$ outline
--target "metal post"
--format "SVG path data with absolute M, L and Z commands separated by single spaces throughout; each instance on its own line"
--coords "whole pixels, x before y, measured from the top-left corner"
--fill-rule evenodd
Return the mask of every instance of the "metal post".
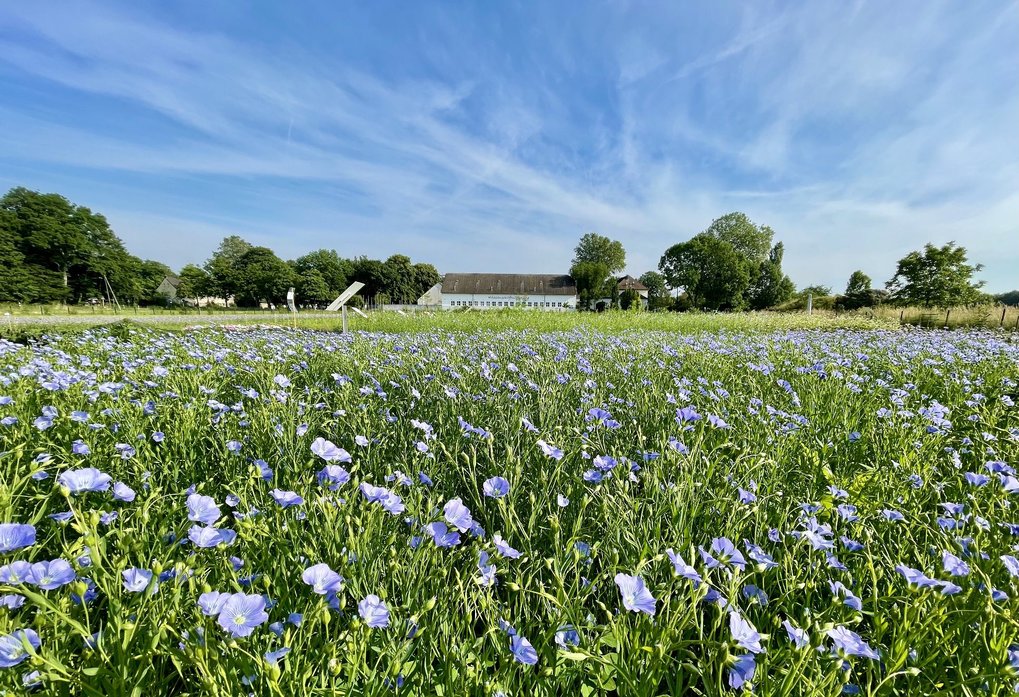
M 810 315 L 812 314 L 812 293 L 808 293 L 807 302 L 807 314 Z
M 344 335 L 348 333 L 348 328 L 347 309 L 345 304 L 341 307 L 342 325 L 342 332 Z

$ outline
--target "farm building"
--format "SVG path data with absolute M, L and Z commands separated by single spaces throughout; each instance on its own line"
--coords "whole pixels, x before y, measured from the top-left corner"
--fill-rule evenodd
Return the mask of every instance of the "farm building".
M 621 295 L 626 291 L 631 290 L 636 292 L 639 297 L 643 307 L 646 308 L 648 304 L 648 297 L 649 289 L 637 279 L 629 275 L 625 275 L 616 279 L 617 296 Z M 612 298 L 599 298 L 591 301 L 590 309 L 601 311 L 610 307 L 613 305 Z
M 573 280 L 569 275 L 539 274 L 447 273 L 440 284 L 430 289 L 418 300 L 418 304 L 441 305 L 443 309 L 471 308 L 484 309 L 516 307 L 555 311 L 575 310 L 577 301 L 577 290 Z

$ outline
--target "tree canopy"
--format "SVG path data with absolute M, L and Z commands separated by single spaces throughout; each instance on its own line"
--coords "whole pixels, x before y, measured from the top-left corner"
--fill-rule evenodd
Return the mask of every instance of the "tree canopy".
M 705 230 L 687 242 L 671 246 L 662 257 L 659 267 L 670 287 L 684 290 L 689 305 L 705 309 L 764 309 L 785 302 L 794 292 L 793 282 L 782 271 L 784 248 L 781 242 L 772 245 L 774 233 L 768 226 L 754 224 L 744 213 L 734 212 L 717 219 Z
M 625 251 L 621 242 L 609 238 L 596 233 L 586 233 L 580 239 L 575 249 L 575 255 L 571 266 L 580 263 L 591 263 L 602 264 L 607 269 L 606 276 L 622 271 L 625 267 Z
M 983 268 L 980 264 L 973 265 L 968 262 L 966 249 L 952 241 L 940 247 L 927 243 L 923 250 L 911 252 L 898 261 L 895 276 L 885 284 L 893 303 L 900 305 L 909 305 L 944 308 L 971 303 L 981 299 L 983 282 L 975 282 L 972 277 Z

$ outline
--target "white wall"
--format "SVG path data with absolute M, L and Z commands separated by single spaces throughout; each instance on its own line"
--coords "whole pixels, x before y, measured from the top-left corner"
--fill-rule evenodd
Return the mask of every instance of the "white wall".
M 455 309 L 463 307 L 472 307 L 476 309 L 495 309 L 512 307 L 527 309 L 536 309 L 552 311 L 563 311 L 575 309 L 577 300 L 576 296 L 558 295 L 500 295 L 478 294 L 442 294 L 442 309 Z

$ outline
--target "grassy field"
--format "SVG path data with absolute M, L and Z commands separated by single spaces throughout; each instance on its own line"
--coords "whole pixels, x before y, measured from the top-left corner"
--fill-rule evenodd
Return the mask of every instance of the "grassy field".
M 385 314 L 356 334 L 273 328 L 165 332 L 127 325 L 84 330 L 29 347 L 0 341 L 0 478 L 0 694 L 107 695 L 729 695 L 1005 695 L 1019 682 L 1019 518 L 1014 510 L 1019 492 L 1019 345 L 1010 334 L 819 327 L 817 319 L 783 315 L 592 317 L 477 314 L 413 319 Z
M 394 312 L 371 312 L 363 317 L 353 313 L 348 314 L 350 331 L 402 333 L 441 331 L 467 332 L 512 330 L 541 332 L 583 330 L 616 333 L 626 331 L 664 331 L 690 333 L 709 331 L 771 331 L 787 329 L 889 329 L 899 327 L 896 319 L 858 314 L 848 315 L 756 312 L 752 313 L 539 313 L 515 310 L 477 312 L 428 312 L 401 314 Z M 233 327 L 273 326 L 332 331 L 340 331 L 342 319 L 334 313 L 304 312 L 295 315 L 264 313 L 218 313 L 197 315 L 165 314 L 90 315 L 9 317 L 0 319 L 0 336 L 19 338 L 79 331 L 90 326 L 127 322 L 174 330 L 213 325 Z

